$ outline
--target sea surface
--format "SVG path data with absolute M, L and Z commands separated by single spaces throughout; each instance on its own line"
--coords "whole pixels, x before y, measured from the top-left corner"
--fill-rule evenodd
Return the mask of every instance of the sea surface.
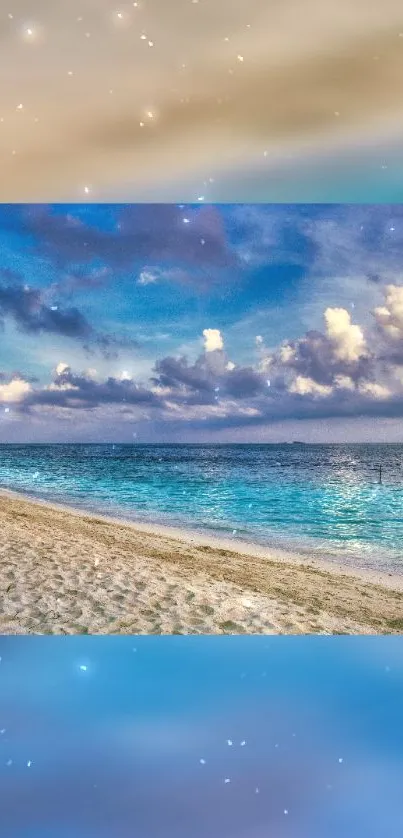
M 277 548 L 338 562 L 343 565 L 403 574 L 403 444 L 306 445 L 297 443 L 277 445 L 99 444 L 0 445 L 0 486 L 36 497 L 139 522 L 177 526 L 206 534 L 233 539 L 236 545 L 243 541 Z M 382 468 L 382 484 L 378 481 L 380 464 Z

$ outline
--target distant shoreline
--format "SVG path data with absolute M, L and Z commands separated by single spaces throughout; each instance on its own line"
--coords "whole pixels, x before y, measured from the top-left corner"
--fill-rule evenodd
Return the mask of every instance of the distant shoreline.
M 290 634 L 331 633 L 390 633 L 403 631 L 403 578 L 354 572 L 247 544 L 203 537 L 199 534 L 171 528 L 129 522 L 42 501 L 1 489 L 0 522 L 2 541 L 0 549 L 1 633 L 165 633 L 185 634 L 248 633 Z

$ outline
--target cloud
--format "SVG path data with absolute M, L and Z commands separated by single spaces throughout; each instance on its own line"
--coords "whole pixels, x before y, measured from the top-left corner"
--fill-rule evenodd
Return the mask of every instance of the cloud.
M 392 394 L 391 390 L 387 387 L 375 382 L 364 381 L 359 383 L 358 390 L 361 394 L 369 396 L 375 399 L 382 400 L 390 398 Z
M 223 350 L 224 346 L 223 340 L 220 331 L 216 329 L 204 329 L 203 334 L 205 351 L 209 352 L 217 350 Z
M 75 307 L 63 309 L 47 306 L 42 300 L 42 295 L 39 290 L 22 284 L 0 286 L 0 316 L 10 315 L 22 329 L 31 333 L 39 333 L 43 332 L 54 333 L 68 337 L 87 339 L 92 335 L 93 330 L 83 314 Z
M 7 383 L 0 383 L 0 403 L 17 404 L 24 401 L 32 391 L 32 386 L 29 382 L 19 378 L 14 378 Z
M 326 334 L 334 349 L 334 355 L 336 359 L 348 363 L 354 363 L 367 356 L 367 349 L 363 333 L 360 327 L 351 323 L 351 316 L 345 309 L 339 308 L 327 308 L 324 315 L 326 326 Z
M 333 391 L 333 387 L 326 385 L 322 385 L 310 378 L 299 375 L 290 384 L 289 392 L 304 396 L 304 395 L 321 396 L 325 397 L 331 395 Z
M 403 341 L 403 286 L 388 285 L 384 291 L 385 300 L 384 305 L 374 309 L 374 317 L 380 329 L 386 337 L 394 341 Z
M 147 286 L 148 285 L 157 283 L 160 278 L 158 271 L 154 270 L 153 272 L 150 270 L 141 272 L 137 281 L 139 285 Z
M 137 384 L 127 373 L 122 373 L 121 378 L 110 377 L 103 381 L 97 381 L 93 375 L 93 371 L 79 374 L 74 373 L 66 363 L 60 363 L 56 368 L 54 380 L 49 385 L 31 392 L 25 402 L 28 407 L 35 405 L 50 405 L 75 409 L 92 409 L 101 405 L 113 404 L 122 406 L 138 405 L 142 404 L 157 405 L 162 403 L 152 390 Z
M 115 357 L 120 348 L 133 348 L 139 346 L 137 341 L 106 334 L 97 331 L 89 322 L 83 313 L 76 307 L 67 307 L 48 305 L 44 299 L 44 292 L 37 288 L 33 288 L 19 281 L 9 285 L 0 285 L 0 319 L 11 318 L 21 330 L 32 335 L 39 334 L 51 334 L 80 341 L 90 353 L 96 347 L 107 357 Z
M 106 228 L 95 223 L 91 207 L 86 208 L 71 207 L 69 212 L 63 213 L 51 206 L 33 205 L 15 211 L 11 220 L 4 223 L 31 236 L 33 253 L 49 260 L 60 270 L 70 271 L 80 264 L 80 273 L 76 278 L 77 283 L 93 285 L 93 280 L 106 280 L 105 269 L 111 279 L 118 271 L 131 269 L 136 265 L 161 264 L 170 269 L 185 266 L 199 270 L 204 269 L 233 267 L 238 260 L 229 245 L 220 211 L 213 206 L 183 208 L 174 204 L 134 204 L 130 205 L 113 205 L 108 207 L 111 218 Z M 103 273 L 89 274 L 85 267 L 94 271 L 94 263 L 101 263 Z M 155 273 L 144 268 L 146 284 Z M 183 275 L 174 271 L 170 277 L 174 280 L 183 279 Z
M 203 331 L 204 349 L 193 362 L 185 356 L 172 355 L 157 359 L 151 378 L 143 383 L 135 381 L 128 370 L 102 379 L 93 369 L 77 374 L 66 361 L 58 362 L 52 382 L 39 386 L 21 374 L 8 381 L 4 376 L 0 377 L 1 401 L 14 399 L 16 410 L 21 412 L 46 410 L 71 411 L 96 411 L 102 417 L 102 410 L 116 411 L 133 417 L 138 409 L 145 410 L 150 422 L 189 430 L 244 427 L 292 419 L 306 420 L 364 416 L 403 417 L 403 366 L 396 363 L 393 356 L 387 354 L 377 331 L 384 325 L 375 311 L 374 329 L 365 329 L 353 322 L 347 309 L 327 307 L 324 312 L 324 331 L 309 331 L 294 341 L 288 340 L 270 352 L 258 341 L 259 356 L 255 365 L 243 365 L 228 357 L 221 330 L 208 328 Z M 398 322 L 400 298 L 399 289 L 385 288 L 385 307 L 394 323 Z

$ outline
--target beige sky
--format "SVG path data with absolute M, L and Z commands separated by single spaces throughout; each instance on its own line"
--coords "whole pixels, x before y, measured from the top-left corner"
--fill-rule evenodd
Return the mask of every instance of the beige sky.
M 1 201 L 104 200 L 114 197 L 129 184 L 133 201 L 150 188 L 155 200 L 161 190 L 161 200 L 177 199 L 181 183 L 200 184 L 199 194 L 183 194 L 184 201 L 209 196 L 210 178 L 218 172 L 236 173 L 248 166 L 268 166 L 292 153 L 297 156 L 328 151 L 333 145 L 375 141 L 380 131 L 396 138 L 403 113 L 403 7 L 399 0 L 197 0 L 139 0 L 138 4 L 95 0 L 70 0 L 64 4 L 48 0 L 12 0 L 0 14 L 0 197 Z

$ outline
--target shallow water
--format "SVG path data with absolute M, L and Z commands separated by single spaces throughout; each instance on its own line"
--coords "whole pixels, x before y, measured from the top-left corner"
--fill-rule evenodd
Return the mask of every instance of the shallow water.
M 237 543 L 247 541 L 330 559 L 349 566 L 403 573 L 403 444 L 360 445 L 155 445 L 69 444 L 65 445 L 0 445 L 0 484 L 5 488 L 25 492 L 34 496 L 137 521 L 173 525 L 231 538 Z M 382 485 L 379 484 L 379 464 L 382 464 Z

